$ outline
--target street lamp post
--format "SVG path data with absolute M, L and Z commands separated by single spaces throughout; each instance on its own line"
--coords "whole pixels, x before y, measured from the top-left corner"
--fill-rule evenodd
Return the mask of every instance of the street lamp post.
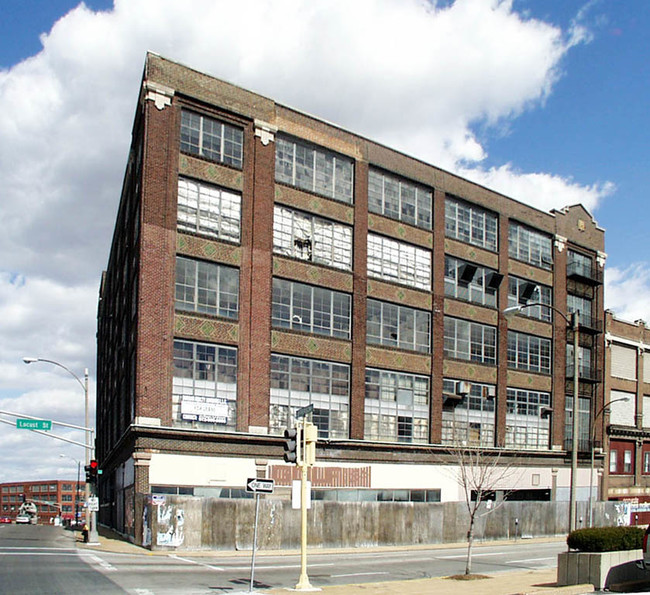
M 590 469 L 589 503 L 588 522 L 588 526 L 592 528 L 593 520 L 593 479 L 595 460 L 595 444 L 596 421 L 600 415 L 605 413 L 610 405 L 616 402 L 628 402 L 630 397 L 621 397 L 612 400 L 604 404 L 594 416 L 592 422 L 591 440 L 590 447 L 591 452 Z
M 570 532 L 576 529 L 576 494 L 578 451 L 579 421 L 579 365 L 579 310 L 572 312 L 570 318 L 564 313 L 556 307 L 540 302 L 533 302 L 524 304 L 508 307 L 503 310 L 503 314 L 507 317 L 516 313 L 525 308 L 536 306 L 541 306 L 546 307 L 560 315 L 566 322 L 573 332 L 573 355 L 574 365 L 573 390 L 572 444 L 571 455 L 570 492 L 569 517 L 569 528 Z
M 84 370 L 84 380 L 82 381 L 78 375 L 62 364 L 56 361 L 44 358 L 28 357 L 24 357 L 23 360 L 25 364 L 40 362 L 52 364 L 63 369 L 75 379 L 84 391 L 85 403 L 85 464 L 88 466 L 92 455 L 94 451 L 91 438 L 89 420 L 89 376 L 87 367 Z M 96 523 L 96 514 L 93 510 L 91 514 L 88 509 L 88 503 L 90 495 L 90 484 L 86 481 L 85 488 L 85 493 L 86 509 L 85 516 L 87 525 L 89 528 L 89 543 L 99 543 Z

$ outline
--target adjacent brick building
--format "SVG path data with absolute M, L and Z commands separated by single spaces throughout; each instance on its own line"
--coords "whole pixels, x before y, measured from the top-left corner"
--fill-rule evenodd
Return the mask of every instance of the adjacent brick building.
M 33 502 L 37 506 L 39 523 L 44 524 L 52 522 L 54 518 L 60 517 L 65 521 L 72 521 L 77 513 L 80 519 L 83 514 L 84 484 L 66 480 L 41 480 L 43 481 L 13 482 L 0 484 L 0 516 L 9 516 L 12 520 L 17 516 L 21 504 L 25 501 Z
M 319 432 L 318 463 L 311 476 L 316 497 L 379 500 L 449 501 L 461 499 L 445 448 L 457 444 L 479 445 L 517 463 L 517 498 L 568 500 L 573 376 L 571 333 L 564 318 L 547 307 L 530 307 L 510 321 L 501 313 L 507 306 L 531 300 L 549 304 L 562 313 L 581 310 L 580 429 L 581 468 L 578 477 L 578 499 L 587 500 L 590 415 L 603 405 L 603 300 L 604 232 L 580 204 L 545 213 L 341 128 L 153 54 L 148 54 L 108 267 L 102 280 L 98 317 L 97 457 L 104 472 L 100 479 L 101 521 L 133 534 L 135 493 L 240 496 L 247 478 L 261 472 L 288 486 L 295 471 L 282 462 L 282 430 L 292 423 L 295 410 L 312 402 Z
M 616 318 L 613 313 L 607 311 L 605 316 L 606 330 L 606 375 L 605 408 L 601 415 L 603 419 L 596 419 L 597 426 L 605 427 L 608 439 L 603 445 L 606 452 L 606 462 L 603 469 L 603 491 L 600 495 L 603 499 L 618 500 L 630 503 L 636 516 L 631 517 L 632 523 L 650 523 L 650 329 L 644 321 L 627 322 Z

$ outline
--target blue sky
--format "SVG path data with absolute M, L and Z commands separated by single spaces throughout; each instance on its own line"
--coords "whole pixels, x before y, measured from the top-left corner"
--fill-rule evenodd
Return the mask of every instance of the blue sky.
M 23 365 L 23 355 L 59 360 L 80 376 L 88 366 L 94 395 L 96 302 L 101 273 L 107 262 L 145 54 L 148 49 L 337 124 L 545 210 L 582 202 L 606 231 L 606 305 L 626 320 L 650 319 L 650 263 L 647 209 L 650 72 L 650 5 L 644 0 L 463 0 L 432 2 L 421 0 L 214 0 L 90 0 L 83 6 L 64 0 L 4 0 L 0 22 L 0 177 L 3 181 L 0 219 L 5 223 L 0 246 L 0 409 L 82 424 L 83 400 L 78 385 L 63 371 L 44 364 Z M 1 481 L 73 475 L 75 465 L 58 457 L 59 453 L 82 459 L 80 449 L 0 425 Z

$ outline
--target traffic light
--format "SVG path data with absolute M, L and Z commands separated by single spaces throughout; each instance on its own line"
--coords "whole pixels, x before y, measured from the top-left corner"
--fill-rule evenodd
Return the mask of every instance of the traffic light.
M 98 462 L 94 459 L 90 461 L 90 464 L 84 467 L 86 474 L 86 483 L 97 484 L 98 467 Z
M 305 422 L 304 433 L 305 431 L 305 442 L 304 463 L 311 466 L 315 463 L 316 453 L 316 444 L 318 436 L 318 430 L 317 426 L 309 422 Z
M 288 463 L 292 463 L 299 465 L 301 461 L 300 458 L 300 432 L 298 428 L 289 428 L 284 431 L 285 444 L 284 447 L 284 461 Z

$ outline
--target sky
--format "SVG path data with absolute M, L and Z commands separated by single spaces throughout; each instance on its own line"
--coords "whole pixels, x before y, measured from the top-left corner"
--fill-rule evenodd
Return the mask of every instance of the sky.
M 2 0 L 0 6 L 0 220 L 4 223 L 0 241 L 0 410 L 83 426 L 85 394 L 76 380 L 89 368 L 91 412 L 94 416 L 96 307 L 100 278 L 107 261 L 147 49 L 329 121 L 546 211 L 581 202 L 606 232 L 605 305 L 623 320 L 650 320 L 650 258 L 647 214 L 650 65 L 650 4 L 645 0 L 326 0 L 90 0 L 84 4 L 66 0 Z M 1 413 L 0 482 L 74 477 L 86 458 L 82 447 L 15 428 L 15 417 Z M 50 433 L 82 442 L 79 430 L 58 426 Z M 25 355 L 58 361 L 72 372 L 47 363 L 23 364 Z

